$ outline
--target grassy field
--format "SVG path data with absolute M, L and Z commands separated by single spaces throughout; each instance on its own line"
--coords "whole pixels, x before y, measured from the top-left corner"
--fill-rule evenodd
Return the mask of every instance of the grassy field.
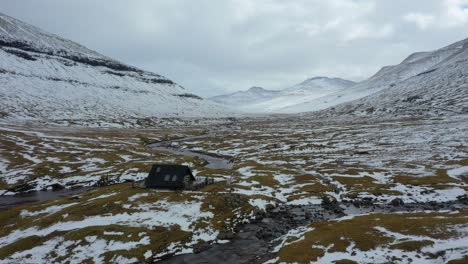
M 222 234 L 234 231 L 235 226 L 252 218 L 257 210 L 266 210 L 281 205 L 320 205 L 324 196 L 332 197 L 339 202 L 368 198 L 375 204 L 386 204 L 396 198 L 408 203 L 439 203 L 458 200 L 468 189 L 466 172 L 468 157 L 467 150 L 468 120 L 404 120 L 375 123 L 360 122 L 340 124 L 292 119 L 276 120 L 261 119 L 240 121 L 223 124 L 153 129 L 101 129 L 62 127 L 46 128 L 7 124 L 0 125 L 0 193 L 12 194 L 11 190 L 26 183 L 34 190 L 50 189 L 57 185 L 65 187 L 98 185 L 103 182 L 121 183 L 96 189 L 71 197 L 20 206 L 0 213 L 0 262 L 12 263 L 24 260 L 31 262 L 129 262 L 156 259 L 168 254 L 181 254 L 195 251 L 205 243 L 224 243 Z M 287 233 L 277 249 L 277 262 L 338 261 L 342 263 L 363 260 L 371 262 L 402 262 L 429 259 L 443 260 L 462 259 L 467 249 L 459 239 L 465 237 L 468 226 L 466 210 L 450 212 L 391 213 L 348 216 L 338 220 L 313 223 Z M 216 183 L 194 192 L 177 192 L 134 188 L 127 182 L 144 179 L 153 163 L 188 164 L 197 176 L 208 176 L 216 179 Z M 149 149 L 147 143 L 178 138 L 172 146 L 230 157 L 234 167 L 227 169 L 208 169 L 204 160 Z

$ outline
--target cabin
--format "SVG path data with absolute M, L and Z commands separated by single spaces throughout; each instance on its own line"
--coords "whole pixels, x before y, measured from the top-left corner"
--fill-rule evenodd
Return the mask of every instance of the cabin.
M 174 165 L 154 164 L 149 174 L 144 183 L 145 188 L 158 188 L 179 189 L 183 189 L 192 186 L 196 180 L 191 171 L 189 167 L 184 165 Z

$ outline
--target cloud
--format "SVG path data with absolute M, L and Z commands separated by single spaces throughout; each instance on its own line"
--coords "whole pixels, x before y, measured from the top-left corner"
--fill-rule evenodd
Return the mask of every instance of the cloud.
M 454 27 L 463 26 L 468 23 L 468 0 L 444 0 L 443 3 L 445 13 L 442 17 L 443 20 L 440 22 L 444 25 L 448 27 Z
M 404 20 L 411 22 L 417 25 L 420 29 L 425 30 L 429 28 L 430 26 L 434 25 L 435 21 L 435 17 L 434 16 L 429 14 L 415 13 L 410 13 L 404 16 Z
M 369 24 L 359 24 L 353 26 L 348 33 L 347 32 L 342 40 L 349 41 L 360 39 L 374 39 L 385 38 L 389 37 L 394 33 L 394 29 L 393 25 L 389 24 L 383 25 L 379 28 Z
M 337 76 L 354 80 L 361 80 L 369 77 L 385 65 L 398 63 L 413 52 L 438 48 L 464 38 L 468 37 L 468 13 L 465 0 L 398 0 L 388 1 L 366 0 L 199 0 L 140 0 L 136 1 L 118 0 L 86 0 L 74 1 L 52 0 L 3 0 L 1 11 L 52 32 L 80 43 L 103 54 L 168 77 L 202 96 L 209 96 L 247 88 L 254 85 L 275 89 L 288 87 L 316 75 Z
M 428 13 L 412 12 L 405 15 L 403 19 L 408 22 L 413 23 L 422 30 L 426 30 L 430 28 L 435 28 L 446 29 L 460 27 L 468 25 L 468 0 L 441 0 L 439 4 L 438 8 L 433 10 L 433 13 Z

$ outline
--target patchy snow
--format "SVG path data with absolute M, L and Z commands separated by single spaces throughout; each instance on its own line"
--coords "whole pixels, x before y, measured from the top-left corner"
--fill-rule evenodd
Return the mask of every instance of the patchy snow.
M 108 231 L 104 231 L 104 233 L 102 234 L 106 235 L 110 235 L 121 236 L 125 234 L 122 232 Z
M 53 206 L 50 206 L 42 210 L 38 211 L 34 211 L 22 210 L 20 214 L 20 216 L 24 218 L 26 217 L 30 217 L 39 215 L 44 214 L 52 214 L 60 211 L 71 206 L 78 204 L 79 203 L 71 203 L 67 204 Z
M 107 198 L 113 196 L 117 194 L 116 192 L 111 192 L 113 193 L 104 194 L 97 197 L 92 198 L 88 200 L 88 202 L 91 201 L 99 199 L 102 199 Z
M 249 203 L 253 206 L 254 206 L 260 209 L 265 211 L 267 209 L 267 205 L 276 205 L 276 203 L 274 202 L 262 199 L 249 199 Z
M 395 187 L 391 188 L 391 190 L 395 190 L 404 194 L 402 195 L 392 196 L 388 196 L 388 198 L 385 194 L 382 198 L 384 200 L 386 196 L 388 201 L 391 199 L 398 197 L 402 199 L 405 203 L 418 202 L 428 202 L 433 201 L 441 203 L 441 202 L 456 201 L 458 196 L 466 194 L 466 191 L 463 189 L 458 187 L 443 189 L 434 189 L 416 186 L 408 186 L 399 184 Z M 423 192 L 428 190 L 430 192 Z
M 462 166 L 457 168 L 448 170 L 447 173 L 449 176 L 457 179 L 461 176 L 468 176 L 468 166 Z
M 153 254 L 151 250 L 149 250 L 145 252 L 144 255 L 145 259 L 146 259 L 150 258 Z
M 139 193 L 141 194 L 136 194 L 128 198 L 128 201 L 132 202 L 140 198 L 149 196 L 149 193 Z
M 256 175 L 256 173 L 252 172 L 252 169 L 255 167 L 241 167 L 243 168 L 239 168 L 238 171 L 242 176 L 243 177 L 247 178 L 252 177 Z
M 282 174 L 276 174 L 278 175 L 274 175 L 274 179 L 278 181 L 281 185 L 286 185 L 290 184 L 294 182 L 294 176 L 290 175 Z
M 24 237 L 33 235 L 42 236 L 46 236 L 54 232 L 62 231 L 66 231 L 83 228 L 90 226 L 105 226 L 115 224 L 127 225 L 136 227 L 165 226 L 179 225 L 182 230 L 187 231 L 193 231 L 192 223 L 203 217 L 210 218 L 214 216 L 212 212 L 201 212 L 201 202 L 172 203 L 165 201 L 160 201 L 155 205 L 151 205 L 167 209 L 167 211 L 159 211 L 156 213 L 151 210 L 151 206 L 143 204 L 139 209 L 146 209 L 146 211 L 131 213 L 126 213 L 111 215 L 99 215 L 87 217 L 80 221 L 58 222 L 42 229 L 36 228 L 30 228 L 23 230 L 17 230 L 4 237 L 0 237 L 0 246 L 4 246 L 12 243 Z M 203 233 L 199 236 L 203 239 Z
M 272 252 L 276 253 L 277 252 L 282 248 L 286 246 L 300 241 L 304 239 L 304 234 L 306 233 L 314 230 L 313 228 L 306 226 L 302 226 L 295 229 L 292 229 L 288 231 L 288 233 L 282 236 L 275 240 L 281 241 L 273 250 Z M 295 239 L 293 240 L 288 242 L 288 240 L 292 240 L 290 239 Z
M 103 253 L 111 251 L 115 251 L 119 250 L 128 251 L 132 249 L 136 248 L 140 245 L 149 245 L 150 241 L 149 237 L 145 237 L 137 241 L 124 242 L 118 241 L 101 239 L 95 236 L 89 236 L 84 239 L 89 243 L 84 245 L 77 244 L 72 250 L 71 261 L 75 263 L 81 263 L 87 259 L 91 257 L 95 263 L 104 263 L 104 258 Z M 126 259 L 121 256 L 114 256 L 113 263 L 135 263 L 136 259 L 130 260 Z
M 293 200 L 286 203 L 286 204 L 291 205 L 317 205 L 321 204 L 322 200 L 320 197 L 316 197 L 312 196 L 311 197 L 307 197 Z
M 140 172 L 136 173 L 127 173 L 123 175 L 120 176 L 119 179 L 121 182 L 126 181 L 139 181 L 144 179 L 148 177 L 148 173 L 145 173 Z

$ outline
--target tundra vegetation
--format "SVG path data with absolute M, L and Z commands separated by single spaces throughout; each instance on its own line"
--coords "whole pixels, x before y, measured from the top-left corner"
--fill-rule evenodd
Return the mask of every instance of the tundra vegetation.
M 428 261 L 462 263 L 468 253 L 467 233 L 468 223 L 466 203 L 468 156 L 467 152 L 468 122 L 464 118 L 371 121 L 360 119 L 334 122 L 300 118 L 258 118 L 218 122 L 144 129 L 122 128 L 94 128 L 62 127 L 44 128 L 38 125 L 2 124 L 0 128 L 0 191 L 5 197 L 25 190 L 34 191 L 91 186 L 96 187 L 73 196 L 21 205 L 0 212 L 0 262 L 9 263 L 17 261 L 45 262 L 143 262 L 196 251 L 211 244 L 227 243 L 226 237 L 244 223 L 251 221 L 263 212 L 282 206 L 320 206 L 324 202 L 376 205 L 393 203 L 434 205 L 412 212 L 395 210 L 382 212 L 345 212 L 335 219 L 313 222 L 290 230 L 273 241 L 271 263 L 320 261 L 332 263 Z M 133 187 L 132 182 L 144 179 L 153 163 L 172 163 L 189 165 L 196 176 L 207 176 L 215 179 L 215 183 L 195 191 L 152 190 Z M 220 169 L 207 168 L 204 159 L 151 149 L 151 143 L 159 141 L 174 148 L 186 149 L 231 158 L 233 167 Z M 459 201 L 459 210 L 441 210 L 435 205 Z

